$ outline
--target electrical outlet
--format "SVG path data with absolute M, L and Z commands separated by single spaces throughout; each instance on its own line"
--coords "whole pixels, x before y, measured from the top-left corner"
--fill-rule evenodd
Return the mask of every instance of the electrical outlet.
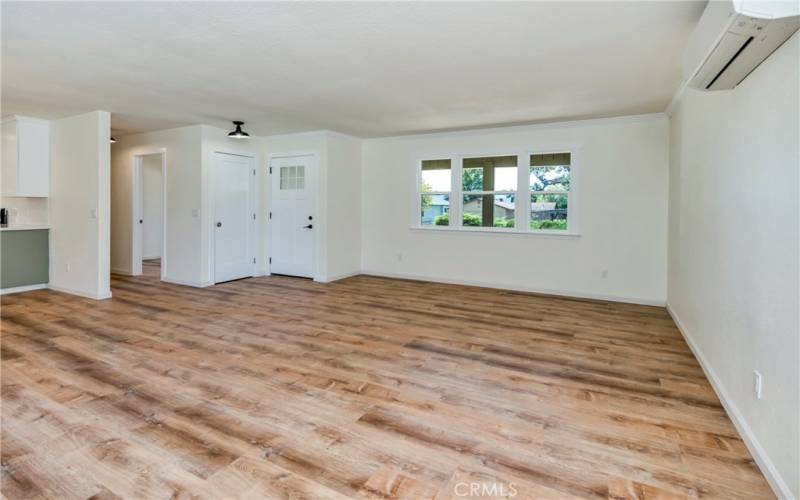
M 763 381 L 762 376 L 758 370 L 753 370 L 753 386 L 754 396 L 758 399 L 762 399 L 762 393 Z
M 65 266 L 65 270 L 66 272 L 70 272 L 71 267 L 69 263 L 66 263 Z

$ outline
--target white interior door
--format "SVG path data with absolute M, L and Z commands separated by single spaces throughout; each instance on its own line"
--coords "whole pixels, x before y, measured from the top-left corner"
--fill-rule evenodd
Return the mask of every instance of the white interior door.
M 271 273 L 313 278 L 315 267 L 315 233 L 317 228 L 316 199 L 316 163 L 314 155 L 274 158 L 270 165 L 272 169 L 271 181 L 272 185 L 271 232 Z
M 254 260 L 255 252 L 253 246 L 255 230 L 253 205 L 254 169 L 254 159 L 250 157 L 221 153 L 214 153 L 213 176 L 214 226 L 214 279 L 215 283 L 253 276 L 255 267 Z

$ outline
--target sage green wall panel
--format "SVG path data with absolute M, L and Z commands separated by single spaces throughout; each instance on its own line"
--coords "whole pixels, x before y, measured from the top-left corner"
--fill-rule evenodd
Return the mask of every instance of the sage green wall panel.
M 9 230 L 0 232 L 0 288 L 8 288 L 45 283 L 49 282 L 49 259 L 48 230 Z

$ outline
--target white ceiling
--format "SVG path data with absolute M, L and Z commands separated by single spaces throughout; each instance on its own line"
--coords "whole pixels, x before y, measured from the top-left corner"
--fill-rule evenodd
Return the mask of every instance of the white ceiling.
M 680 61 L 685 42 L 703 10 L 704 2 L 645 2 L 431 3 L 403 2 L 360 3 L 134 2 L 46 3 L 2 1 L 2 115 L 19 114 L 52 118 L 98 109 L 112 111 L 112 127 L 117 134 L 203 123 L 228 128 L 230 120 L 244 119 L 248 131 L 259 135 L 321 129 L 328 129 L 368 137 L 426 131 L 633 114 L 663 111 L 680 81 Z

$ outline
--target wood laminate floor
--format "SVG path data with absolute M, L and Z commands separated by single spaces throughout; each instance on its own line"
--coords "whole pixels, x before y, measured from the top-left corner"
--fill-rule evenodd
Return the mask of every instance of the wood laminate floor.
M 98 302 L 47 290 L 2 297 L 2 492 L 5 498 L 141 498 L 380 498 L 441 499 L 506 497 L 523 498 L 772 498 L 768 487 L 681 336 L 663 308 L 548 297 L 486 289 L 359 276 L 330 284 L 280 277 L 253 278 L 200 290 L 158 282 L 157 263 L 147 263 L 145 277 L 113 277 L 113 299 Z

